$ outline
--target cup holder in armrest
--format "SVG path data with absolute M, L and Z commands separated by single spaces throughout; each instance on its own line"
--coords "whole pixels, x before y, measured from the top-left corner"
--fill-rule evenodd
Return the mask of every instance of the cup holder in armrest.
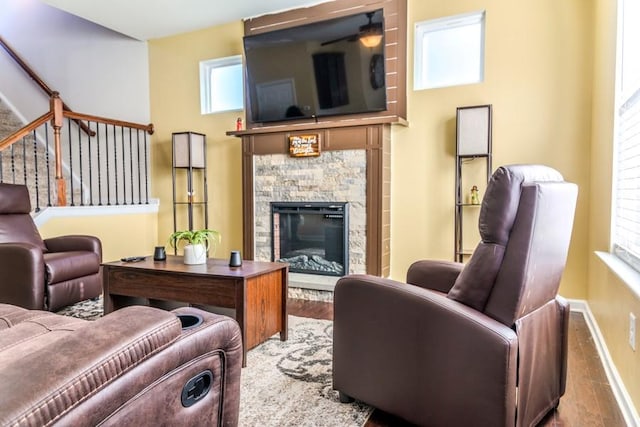
M 191 329 L 196 327 L 203 323 L 203 319 L 200 315 L 192 314 L 178 314 L 177 316 L 181 323 L 183 330 Z

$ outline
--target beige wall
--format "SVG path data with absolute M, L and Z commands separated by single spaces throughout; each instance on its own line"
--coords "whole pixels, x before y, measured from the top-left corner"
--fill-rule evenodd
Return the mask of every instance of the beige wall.
M 87 216 L 56 217 L 45 222 L 39 229 L 43 238 L 47 238 L 70 234 L 83 234 L 96 236 L 101 240 L 103 252 L 103 262 L 114 261 L 126 256 L 143 256 L 152 254 L 155 245 L 166 246 L 166 239 L 157 240 L 158 214 L 154 213 L 126 214 Z
M 574 232 L 567 266 L 560 292 L 568 298 L 587 299 L 599 323 L 615 362 L 636 405 L 640 405 L 639 354 L 631 352 L 626 340 L 628 311 L 640 314 L 640 302 L 593 254 L 594 250 L 608 250 L 609 240 L 615 28 L 615 2 L 608 0 L 545 0 L 521 2 L 498 0 L 460 0 L 453 2 L 430 0 L 409 0 L 408 127 L 394 126 L 392 133 L 392 277 L 402 280 L 411 261 L 423 258 L 453 259 L 455 107 L 491 103 L 494 109 L 493 144 L 493 166 L 512 163 L 543 163 L 559 169 L 569 181 L 576 182 L 580 188 Z M 172 231 L 171 192 L 171 131 L 193 130 L 207 134 L 211 209 L 210 225 L 223 233 L 222 254 L 241 246 L 241 157 L 239 140 L 225 136 L 224 132 L 233 129 L 238 112 L 201 116 L 199 112 L 198 65 L 199 60 L 241 54 L 242 24 L 239 22 L 192 33 L 149 42 L 152 120 L 157 130 L 153 140 L 153 193 L 162 199 L 157 233 L 164 237 Z M 478 10 L 487 10 L 485 82 L 479 84 L 413 92 L 413 26 L 415 22 Z
M 244 113 L 240 111 L 207 115 L 200 115 L 199 61 L 241 54 L 243 29 L 241 21 L 221 26 L 173 37 L 149 41 L 151 114 L 155 129 L 152 145 L 152 194 L 161 200 L 158 227 L 158 240 L 166 240 L 173 231 L 172 190 L 172 149 L 171 136 L 172 132 L 191 131 L 199 132 L 207 135 L 207 155 L 209 206 L 209 227 L 220 231 L 223 239 L 214 256 L 227 257 L 230 250 L 242 249 L 241 146 L 239 139 L 226 136 L 225 131 L 235 130 L 236 117 L 244 117 Z M 178 225 L 179 230 L 187 227 Z M 186 188 L 177 190 L 186 192 Z
M 485 82 L 478 84 L 430 90 L 413 91 L 413 33 L 409 34 L 409 57 L 408 128 L 395 127 L 392 143 L 392 277 L 401 279 L 412 261 L 425 257 L 451 259 L 453 250 L 454 157 L 455 149 L 455 110 L 457 106 L 492 104 L 494 112 L 493 135 L 493 166 L 512 163 L 543 163 L 559 169 L 568 180 L 575 182 L 580 186 L 578 209 L 569 259 L 561 290 L 562 295 L 572 298 L 586 298 L 586 254 L 589 193 L 589 152 L 591 109 L 591 3 L 581 0 L 561 1 L 547 0 L 527 3 L 526 7 L 520 2 L 464 0 L 455 2 L 409 1 L 409 28 L 419 21 L 478 10 L 486 9 Z

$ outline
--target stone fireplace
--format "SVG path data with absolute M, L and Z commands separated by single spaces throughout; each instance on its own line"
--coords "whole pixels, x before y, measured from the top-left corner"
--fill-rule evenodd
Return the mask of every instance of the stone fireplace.
M 389 268 L 390 176 L 389 124 L 369 124 L 326 128 L 316 127 L 298 131 L 250 130 L 243 136 L 243 184 L 244 236 L 243 253 L 245 258 L 271 262 L 274 258 L 274 243 L 278 247 L 272 236 L 274 220 L 273 204 L 324 206 L 341 204 L 348 209 L 348 221 L 345 239 L 347 249 L 346 270 L 341 274 L 310 272 L 301 273 L 291 260 L 290 286 L 324 290 L 332 290 L 338 278 L 345 274 L 364 273 L 387 277 Z M 293 157 L 289 155 L 289 137 L 309 134 L 316 136 L 321 146 L 320 155 L 311 157 Z M 315 250 L 326 251 L 324 244 Z M 316 234 L 315 239 L 319 239 L 321 234 Z M 280 245 L 280 257 L 283 249 Z

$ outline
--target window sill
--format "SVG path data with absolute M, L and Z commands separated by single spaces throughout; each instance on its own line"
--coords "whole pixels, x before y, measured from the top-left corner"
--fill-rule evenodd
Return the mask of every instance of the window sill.
M 640 273 L 616 256 L 610 253 L 601 251 L 595 251 L 595 253 L 608 267 L 618 278 L 628 286 L 635 296 L 636 298 L 640 299 Z

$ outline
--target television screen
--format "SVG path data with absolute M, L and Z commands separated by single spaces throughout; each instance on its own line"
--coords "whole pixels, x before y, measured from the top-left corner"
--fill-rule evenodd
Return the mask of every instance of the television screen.
M 248 115 L 254 123 L 279 121 L 381 111 L 386 110 L 383 11 L 379 10 L 244 37 L 246 69 L 246 89 L 248 93 Z

